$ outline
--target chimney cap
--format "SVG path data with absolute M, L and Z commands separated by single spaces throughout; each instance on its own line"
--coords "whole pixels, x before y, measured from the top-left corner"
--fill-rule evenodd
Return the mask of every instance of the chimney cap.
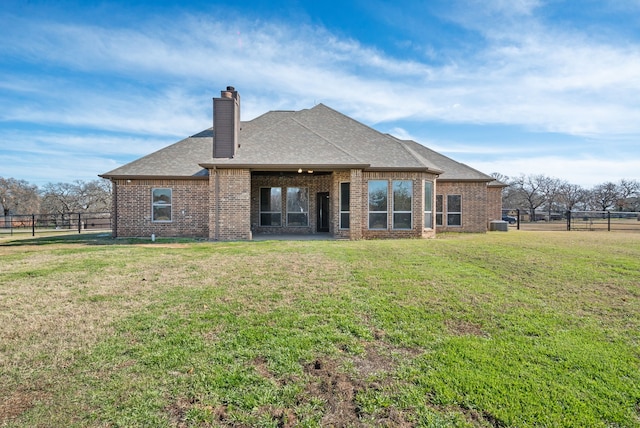
M 226 89 L 226 91 L 231 91 L 231 92 L 235 91 L 235 88 L 232 86 L 227 86 Z

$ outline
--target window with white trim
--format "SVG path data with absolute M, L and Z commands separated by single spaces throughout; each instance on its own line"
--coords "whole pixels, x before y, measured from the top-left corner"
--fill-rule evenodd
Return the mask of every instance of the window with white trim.
M 287 211 L 287 226 L 297 227 L 308 226 L 309 224 L 309 217 L 308 213 L 309 207 L 308 188 L 289 187 L 287 190 L 287 205 L 286 203 Z
M 388 203 L 388 180 L 370 180 L 368 183 L 368 221 L 368 229 L 387 229 Z
M 413 182 L 410 180 L 395 180 L 392 182 L 393 200 L 393 229 L 412 229 L 412 210 Z
M 282 211 L 282 191 L 280 187 L 268 187 L 264 188 L 260 188 L 260 226 L 277 227 L 282 225 L 282 221 L 281 217 Z
M 424 181 L 424 223 L 423 227 L 426 229 L 433 229 L 433 182 L 429 181 Z
M 436 226 L 442 226 L 443 224 L 443 195 L 436 195 Z
M 447 226 L 461 226 L 461 195 L 447 195 Z
M 350 182 L 341 182 L 340 185 L 340 229 L 350 229 Z
M 154 188 L 152 191 L 152 221 L 157 222 L 172 222 L 172 189 L 168 188 Z

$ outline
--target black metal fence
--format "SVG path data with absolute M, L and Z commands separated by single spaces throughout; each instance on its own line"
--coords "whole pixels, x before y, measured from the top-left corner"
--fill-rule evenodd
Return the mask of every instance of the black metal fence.
M 111 231 L 111 213 L 107 212 L 85 212 L 83 213 L 41 214 L 24 214 L 18 215 L 0 216 L 0 234 L 31 233 L 32 237 L 39 233 L 67 232 L 74 231 L 78 233 L 88 232 L 107 231 Z
M 533 215 L 529 215 L 528 211 L 517 209 L 511 209 L 509 210 L 503 210 L 503 220 L 508 221 L 510 226 L 520 230 L 552 230 L 583 231 L 601 231 L 640 232 L 640 212 L 596 211 L 567 211 L 563 213 L 556 212 L 548 213 L 537 212 Z

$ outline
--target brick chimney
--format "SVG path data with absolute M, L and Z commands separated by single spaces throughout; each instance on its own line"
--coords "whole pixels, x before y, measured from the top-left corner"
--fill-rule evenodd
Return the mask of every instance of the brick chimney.
M 214 128 L 213 147 L 213 158 L 234 158 L 238 144 L 238 136 L 240 128 L 240 96 L 233 86 L 227 86 L 226 90 L 221 91 L 221 98 L 213 98 L 213 124 Z

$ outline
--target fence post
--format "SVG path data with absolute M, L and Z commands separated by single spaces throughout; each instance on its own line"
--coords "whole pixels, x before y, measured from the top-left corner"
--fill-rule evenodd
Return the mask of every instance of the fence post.
M 32 214 L 32 237 L 35 237 L 35 214 Z
M 607 211 L 607 218 L 608 230 L 610 233 L 611 229 L 611 212 L 609 211 Z
M 520 230 L 520 209 L 518 209 L 520 208 L 516 209 L 517 219 L 517 230 Z
M 78 232 L 80 235 L 81 231 L 81 214 L 79 211 L 78 216 Z
M 570 210 L 569 209 L 566 213 L 567 225 L 567 231 L 570 231 L 571 229 L 571 216 L 572 214 Z

